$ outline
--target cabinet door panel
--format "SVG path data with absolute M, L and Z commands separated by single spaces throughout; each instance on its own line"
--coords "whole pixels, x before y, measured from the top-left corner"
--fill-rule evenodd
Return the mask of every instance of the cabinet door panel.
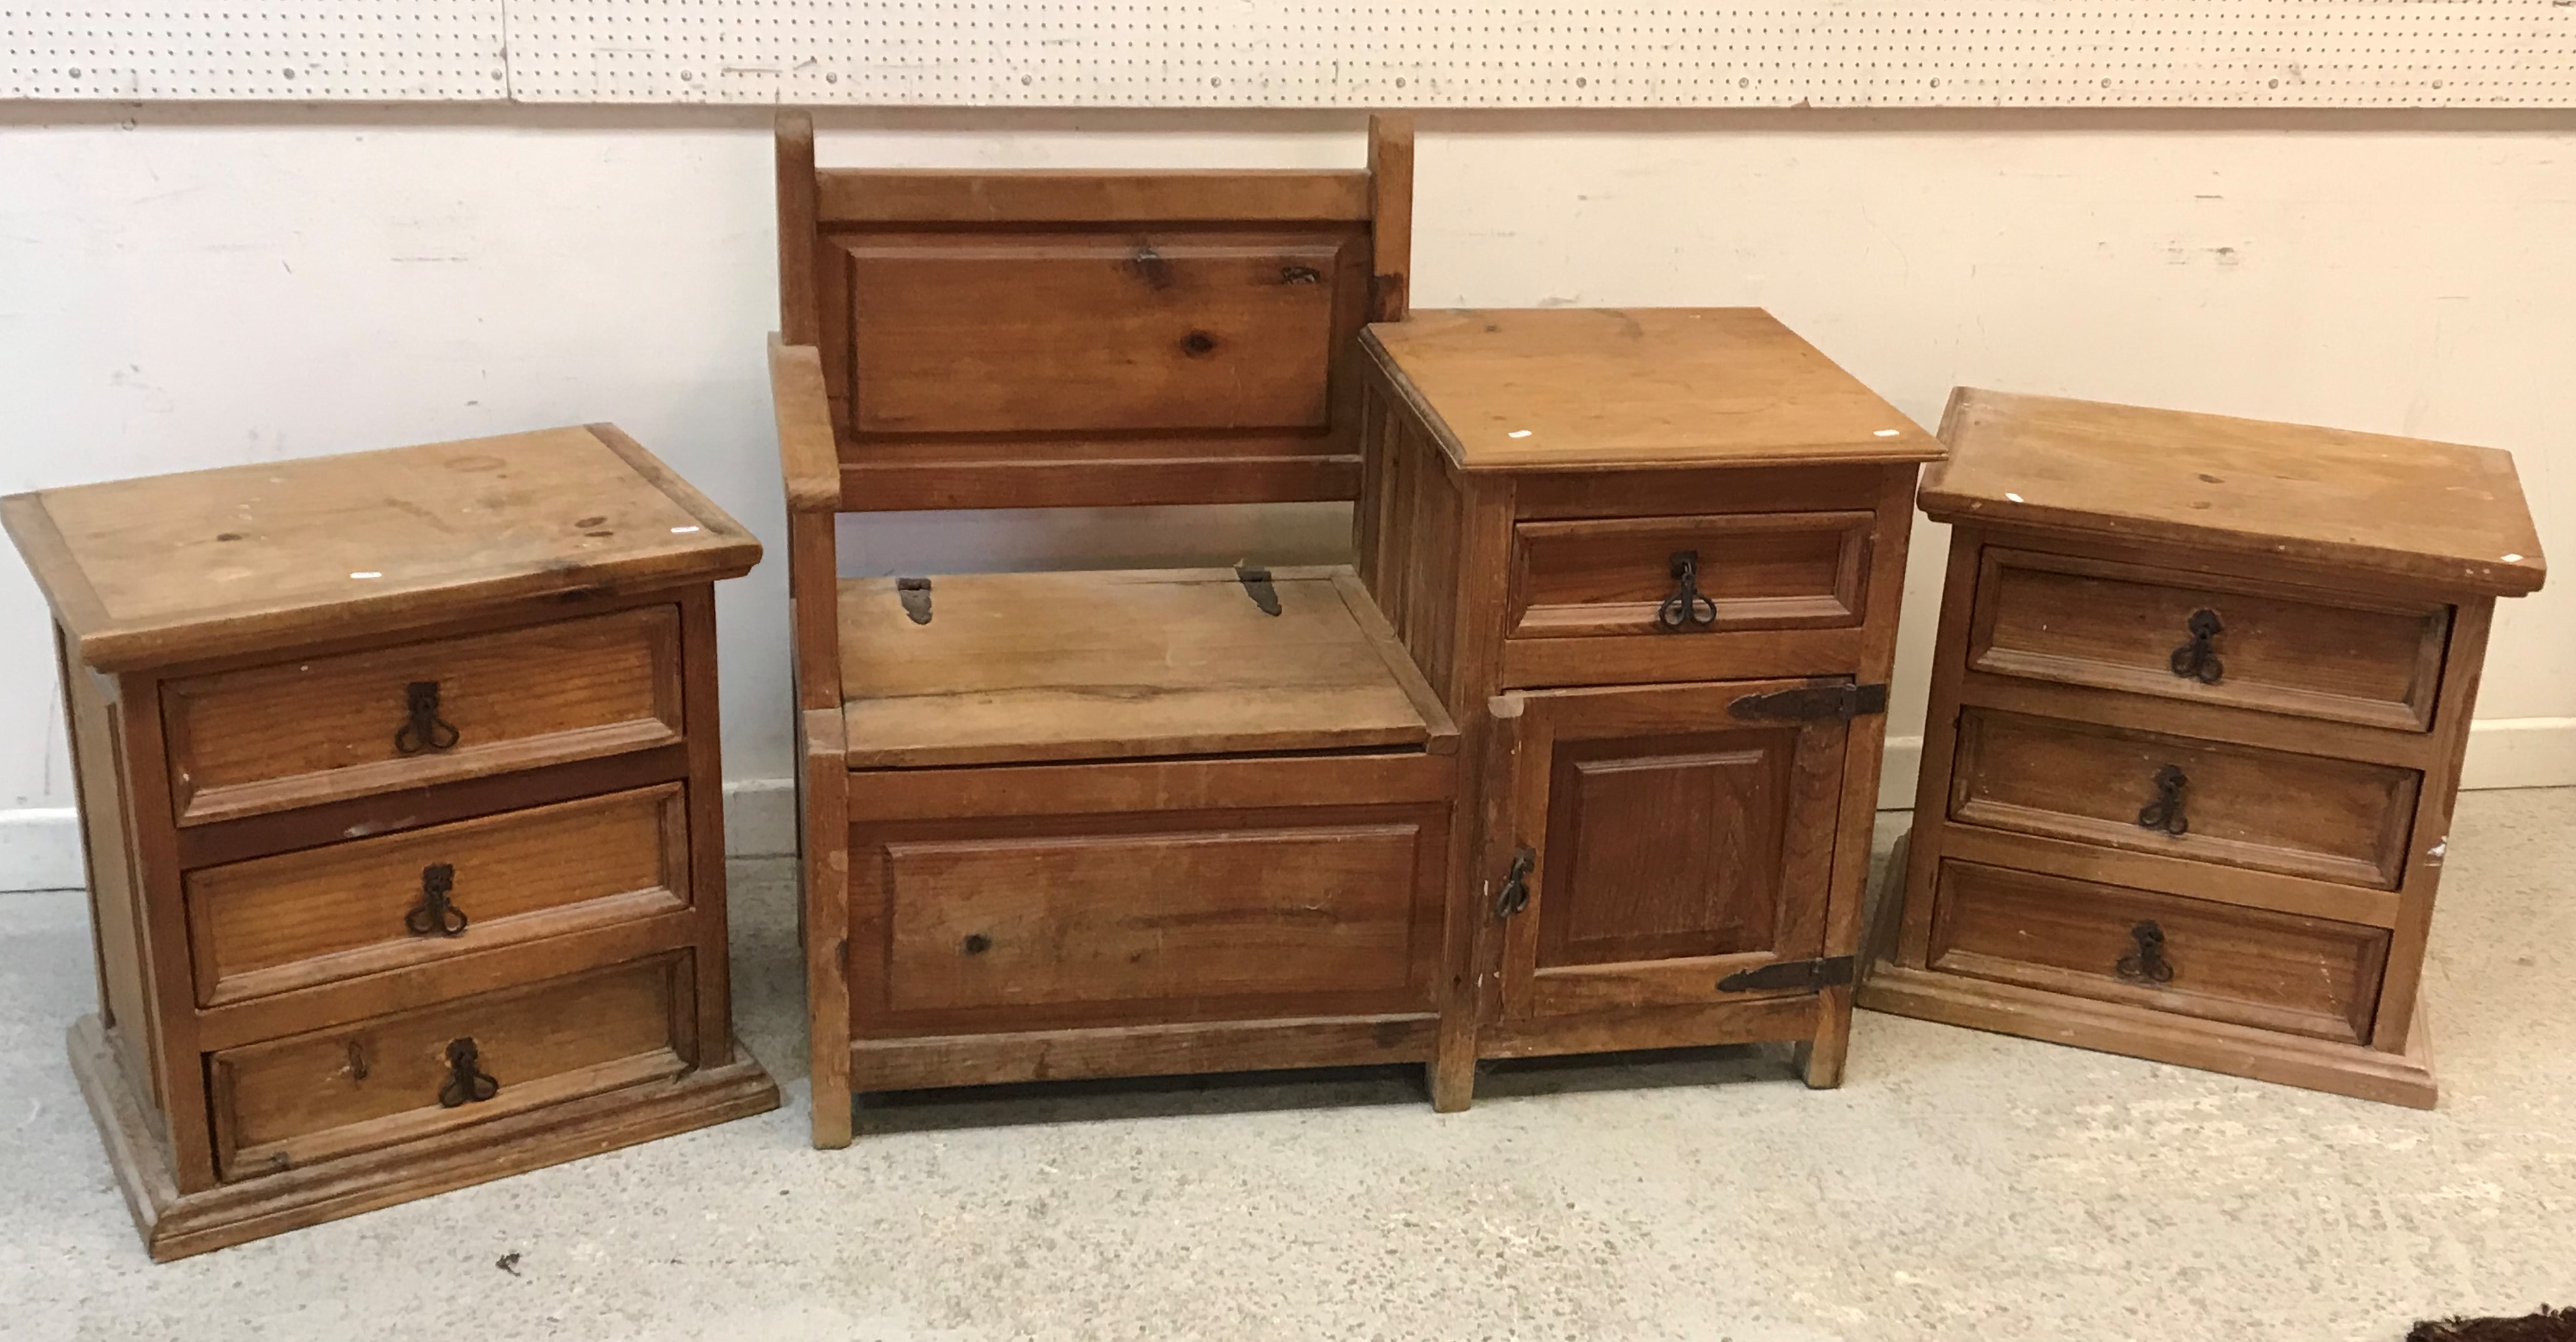
M 1785 794 L 1798 732 L 1776 728 L 1754 731 L 1646 736 L 1560 743 L 1553 765 L 1547 851 L 1558 876 L 1539 931 L 1539 967 L 1766 951 L 1775 940 Z
M 1742 682 L 1530 695 L 1510 814 L 1518 846 L 1531 848 L 1527 907 L 1508 924 L 1504 952 L 1503 1013 L 1520 1018 L 1559 1012 L 1728 1000 L 1716 982 L 1739 970 L 1820 955 L 1847 724 L 1839 720 L 1793 723 L 1738 721 L 1729 711 L 1735 699 L 1801 686 L 1806 682 Z

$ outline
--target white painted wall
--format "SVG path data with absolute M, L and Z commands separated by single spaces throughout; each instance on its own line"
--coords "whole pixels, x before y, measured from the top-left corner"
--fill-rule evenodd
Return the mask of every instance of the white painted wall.
M 2547 545 L 2576 565 L 2576 438 L 2576 114 L 1723 113 L 1439 114 L 1421 124 L 1414 294 L 1419 305 L 1765 305 L 1928 427 L 1954 383 L 2159 404 L 2486 443 L 2515 451 Z M 774 545 L 781 526 L 761 350 L 775 313 L 769 141 L 762 117 L 721 110 L 0 107 L 0 487 L 7 490 L 608 418 L 626 427 Z M 907 165 L 1355 165 L 1363 155 L 1357 115 L 851 112 L 824 119 L 825 163 Z M 1123 521 L 962 515 L 879 520 L 852 547 L 852 572 L 1331 553 L 1347 533 L 1336 509 Z M 71 798 L 42 607 L 21 567 L 0 566 L 0 884 L 77 873 L 63 823 Z M 2494 640 L 2472 765 L 2485 783 L 2576 781 L 2576 577 L 2504 609 Z M 787 772 L 783 567 L 775 560 L 721 592 L 728 775 L 757 788 Z M 1892 731 L 1918 732 L 1940 536 L 1918 533 Z M 774 809 L 746 816 L 756 847 L 777 837 Z M 1910 794 L 1912 755 L 1896 754 L 1891 794 Z

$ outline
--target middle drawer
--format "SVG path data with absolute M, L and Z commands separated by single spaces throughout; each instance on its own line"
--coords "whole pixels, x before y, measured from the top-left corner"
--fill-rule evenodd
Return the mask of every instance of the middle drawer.
M 1961 823 L 2381 889 L 2396 889 L 2402 874 L 2421 777 L 2415 770 L 2209 741 L 1969 706 L 1960 711 L 1948 815 Z
M 199 869 L 184 878 L 197 999 L 208 1007 L 685 908 L 691 902 L 685 788 L 674 783 Z

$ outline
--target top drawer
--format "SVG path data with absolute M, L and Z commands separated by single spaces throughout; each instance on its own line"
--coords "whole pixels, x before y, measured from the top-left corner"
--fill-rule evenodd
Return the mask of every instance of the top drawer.
M 1988 547 L 1982 555 L 1967 659 L 1972 670 L 2401 730 L 2429 730 L 2450 623 L 2448 605 L 2395 601 L 2218 575 L 2174 572 L 2082 557 Z
M 662 745 L 681 739 L 682 717 L 677 607 L 649 606 L 598 616 L 175 680 L 163 685 L 163 701 L 173 800 L 180 824 L 196 824 Z

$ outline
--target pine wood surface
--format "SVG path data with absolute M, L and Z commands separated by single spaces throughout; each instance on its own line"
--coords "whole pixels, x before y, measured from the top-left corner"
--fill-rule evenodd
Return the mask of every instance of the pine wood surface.
M 610 426 L 589 426 L 50 489 L 0 500 L 0 511 L 86 665 L 105 672 L 226 655 L 344 631 L 358 621 L 393 628 L 426 623 L 514 596 L 719 579 L 747 571 L 760 554 L 749 533 Z
M 689 838 L 682 786 L 667 784 L 190 871 L 185 878 L 200 1004 L 211 1005 L 453 956 L 688 906 Z M 423 912 L 430 868 L 447 869 L 447 899 L 462 921 L 455 934 L 424 935 L 413 924 L 441 928 Z
M 2436 1095 L 2422 1023 L 2424 954 L 2496 594 L 2532 590 L 2545 571 L 2506 453 L 2333 430 L 1960 389 L 1943 426 L 1954 456 L 1925 479 L 1924 508 L 1954 523 L 1914 826 L 1863 998 L 1875 1007 L 2428 1108 Z M 2142 974 L 2149 942 L 2164 964 Z
M 1432 1051 L 1446 883 L 1457 845 L 1458 729 L 1441 696 L 1349 569 L 1268 569 L 1280 614 L 1264 614 L 1234 570 L 927 575 L 928 622 L 913 619 L 894 580 L 838 578 L 833 513 L 934 508 L 1199 504 L 1345 498 L 1357 492 L 1362 399 L 1351 345 L 1362 323 L 1405 316 L 1413 144 L 1408 117 L 1371 117 L 1367 172 L 932 172 L 817 169 L 809 118 L 778 118 L 781 321 L 770 363 L 787 497 L 800 724 L 803 911 L 817 1147 L 853 1139 L 852 1091 L 1103 1075 L 1427 1060 Z
M 2420 1004 L 2410 1003 L 2411 1023 L 2403 1050 L 2395 1052 L 2203 1016 L 2154 1009 L 2138 1003 L 1925 969 L 1905 964 L 1900 947 L 1910 905 L 1903 892 L 1914 835 L 1901 836 L 1891 860 L 1856 997 L 1864 1009 L 2003 1033 L 2422 1109 L 2433 1109 L 2439 1100 L 2430 1039 Z
M 1403 323 L 1371 327 L 1362 344 L 1435 433 L 1444 452 L 1464 471 L 1527 471 L 1836 462 L 1921 462 L 1939 457 L 1941 448 L 1929 435 L 1761 309 L 1565 309 L 1419 310 Z
M 2463 592 L 2518 596 L 2540 588 L 2546 567 L 2510 454 L 2496 449 L 2186 412 L 1959 388 L 1945 415 L 1943 435 L 1953 455 L 1925 475 L 1922 507 L 1939 520 L 1975 517 L 1996 524 L 2053 527 L 2313 562 Z
M 905 613 L 893 579 L 855 579 L 842 582 L 841 669 L 852 767 L 957 765 L 1272 750 L 1342 749 L 1426 743 L 1435 730 L 1326 569 L 1273 569 L 1279 616 L 1259 610 L 1232 569 L 941 575 L 930 579 L 931 622 L 918 625 Z
M 713 582 L 756 561 L 759 545 L 630 438 L 602 426 L 52 491 L 10 500 L 12 527 L 54 606 L 87 861 L 102 1013 L 75 1030 L 72 1059 L 148 1248 L 158 1258 L 202 1251 L 774 1106 L 777 1092 L 755 1062 L 730 1054 Z M 444 1097 L 469 1044 L 498 1091 Z M 407 560 L 352 579 L 360 545 Z
M 1461 814 L 1479 817 L 1452 895 L 1449 975 L 1431 1090 L 1443 1110 L 1472 1102 L 1474 1058 L 1773 1040 L 1794 1042 L 1809 1085 L 1839 1084 L 1851 996 L 1829 965 L 1856 952 L 1884 715 L 1787 723 L 1746 720 L 1731 708 L 1739 698 L 1884 680 L 1892 662 L 1915 464 L 1941 449 L 1762 313 L 1430 313 L 1368 332 L 1357 572 L 1461 725 L 1460 759 L 1483 762 L 1461 786 Z M 1694 550 L 1706 627 L 1669 631 L 1656 616 L 1678 590 L 1673 557 Z M 1717 987 L 1734 974 L 1782 964 L 1801 967 L 1777 987 Z

